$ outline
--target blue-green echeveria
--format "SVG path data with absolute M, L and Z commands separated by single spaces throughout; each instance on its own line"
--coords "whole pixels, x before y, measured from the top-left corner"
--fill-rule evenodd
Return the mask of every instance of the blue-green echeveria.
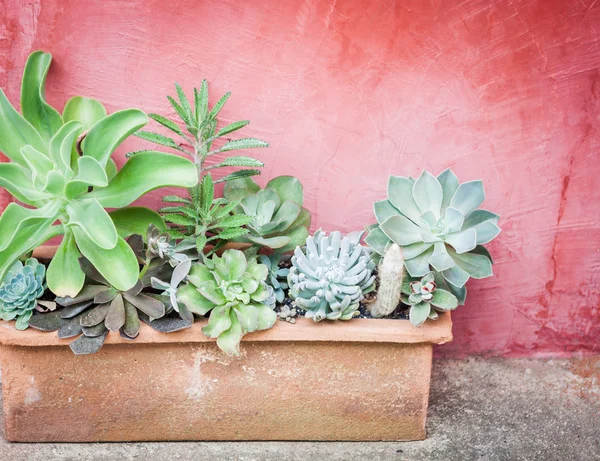
M 373 203 L 378 224 L 370 227 L 366 242 L 378 254 L 383 255 L 392 241 L 401 247 L 408 273 L 413 277 L 422 277 L 432 270 L 441 274 L 447 288 L 458 297 L 459 303 L 463 305 L 466 295 L 465 284 L 470 277 L 478 279 L 492 276 L 492 258 L 484 246 L 499 234 L 498 215 L 486 210 L 478 209 L 485 197 L 482 180 L 476 180 L 460 184 L 456 176 L 449 168 L 436 177 L 424 170 L 418 179 L 390 176 L 387 189 L 388 199 Z
M 247 260 L 243 252 L 231 249 L 225 251 L 221 257 L 213 254 L 212 259 L 205 258 L 204 263 L 193 264 L 187 278 L 188 284 L 178 289 L 177 301 L 184 304 L 190 311 L 200 315 L 210 312 L 209 322 L 202 330 L 205 335 L 211 338 L 217 338 L 217 346 L 228 354 L 239 355 L 239 346 L 241 339 L 246 333 L 271 328 L 277 320 L 277 315 L 274 310 L 275 298 L 273 291 L 266 283 L 268 268 L 263 264 L 258 263 L 254 258 Z
M 4 320 L 12 320 L 16 319 L 16 328 L 20 330 L 24 330 L 28 328 L 28 323 L 37 305 L 37 301 L 44 293 L 46 287 L 44 283 L 45 273 L 45 266 L 41 264 L 34 258 L 29 258 L 24 265 L 21 261 L 16 261 L 7 273 L 0 287 L 0 317 Z

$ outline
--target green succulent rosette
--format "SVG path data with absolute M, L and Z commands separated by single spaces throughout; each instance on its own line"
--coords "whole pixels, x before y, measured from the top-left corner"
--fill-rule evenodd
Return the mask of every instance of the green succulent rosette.
M 273 291 L 266 283 L 268 267 L 259 263 L 253 258 L 248 260 L 242 251 L 229 249 L 220 257 L 215 254 L 211 259 L 206 258 L 204 263 L 194 263 L 187 277 L 188 283 L 177 291 L 177 301 L 183 303 L 192 312 L 202 315 L 210 312 L 208 323 L 202 330 L 205 335 L 211 338 L 217 338 L 217 346 L 226 353 L 232 355 L 240 355 L 239 345 L 242 338 L 246 333 L 271 328 L 278 318 L 274 311 L 275 299 Z
M 443 312 L 453 310 L 458 306 L 458 300 L 455 295 L 448 291 L 438 287 L 440 275 L 436 284 L 436 274 L 430 272 L 420 279 L 412 279 L 406 278 L 403 282 L 401 299 L 403 303 L 410 306 L 409 319 L 411 323 L 416 326 L 422 325 L 427 319 L 436 320 L 439 318 L 439 312 Z
M 15 262 L 6 275 L 0 287 L 0 317 L 4 320 L 16 320 L 16 328 L 19 330 L 24 330 L 28 328 L 28 323 L 36 307 L 38 299 L 43 295 L 46 288 L 45 283 L 45 274 L 46 270 L 44 265 L 39 263 L 35 258 L 30 258 L 24 264 L 20 261 Z

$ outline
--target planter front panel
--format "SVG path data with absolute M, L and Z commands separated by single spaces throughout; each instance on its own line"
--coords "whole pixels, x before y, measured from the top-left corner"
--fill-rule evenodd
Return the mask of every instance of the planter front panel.
M 66 346 L 32 347 L 6 344 L 1 348 L 6 438 L 11 441 L 36 442 L 157 441 L 182 440 L 415 440 L 424 438 L 431 367 L 432 345 L 427 343 L 289 342 L 255 342 L 243 341 L 241 358 L 224 357 L 213 342 L 150 344 L 107 344 L 97 355 L 76 357 Z

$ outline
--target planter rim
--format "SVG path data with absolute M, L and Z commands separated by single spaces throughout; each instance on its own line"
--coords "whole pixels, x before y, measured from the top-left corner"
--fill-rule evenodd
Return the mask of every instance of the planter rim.
M 272 328 L 247 334 L 242 338 L 242 342 L 259 342 L 263 341 L 280 342 L 307 342 L 314 341 L 374 343 L 404 343 L 408 344 L 421 343 L 443 344 L 452 341 L 452 322 L 450 312 L 441 313 L 438 320 L 427 322 L 419 327 L 412 326 L 408 320 L 390 319 L 353 319 L 349 321 L 323 321 L 318 323 L 306 318 L 298 318 L 295 324 L 278 320 Z M 116 332 L 109 333 L 104 344 L 147 344 L 196 343 L 213 342 L 217 340 L 205 337 L 201 330 L 206 324 L 208 319 L 197 319 L 190 328 L 171 333 L 161 333 L 142 323 L 139 335 L 134 341 L 124 339 Z M 67 346 L 74 338 L 59 339 L 56 332 L 41 332 L 30 327 L 24 331 L 19 331 L 14 328 L 14 322 L 0 321 L 0 344 L 7 346 L 26 346 L 30 347 L 49 346 Z M 34 256 L 41 259 L 53 257 L 57 246 L 45 245 L 34 250 Z
M 242 339 L 243 342 L 307 342 L 314 341 L 375 343 L 422 343 L 443 344 L 452 340 L 452 322 L 450 313 L 442 313 L 438 320 L 416 327 L 412 326 L 408 320 L 386 319 L 353 319 L 349 321 L 325 321 L 317 323 L 308 318 L 299 318 L 294 325 L 280 320 L 270 329 L 246 334 Z M 197 343 L 212 342 L 216 340 L 205 336 L 200 330 L 207 323 L 207 319 L 199 319 L 189 328 L 171 333 L 161 333 L 144 324 L 141 325 L 140 334 L 135 340 L 126 340 L 116 332 L 109 333 L 104 344 L 126 344 L 131 345 L 142 344 Z M 67 346 L 74 338 L 59 339 L 56 332 L 41 332 L 30 327 L 24 331 L 14 329 L 14 322 L 0 321 L 0 344 L 7 346 L 27 346 L 31 347 L 48 346 Z

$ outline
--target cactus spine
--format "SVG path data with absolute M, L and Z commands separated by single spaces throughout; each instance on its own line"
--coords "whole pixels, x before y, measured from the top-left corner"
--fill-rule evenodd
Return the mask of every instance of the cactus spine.
M 399 304 L 404 273 L 404 260 L 401 248 L 396 244 L 392 244 L 386 252 L 379 266 L 379 287 L 376 301 L 371 305 L 370 310 L 373 317 L 383 317 L 392 313 Z

